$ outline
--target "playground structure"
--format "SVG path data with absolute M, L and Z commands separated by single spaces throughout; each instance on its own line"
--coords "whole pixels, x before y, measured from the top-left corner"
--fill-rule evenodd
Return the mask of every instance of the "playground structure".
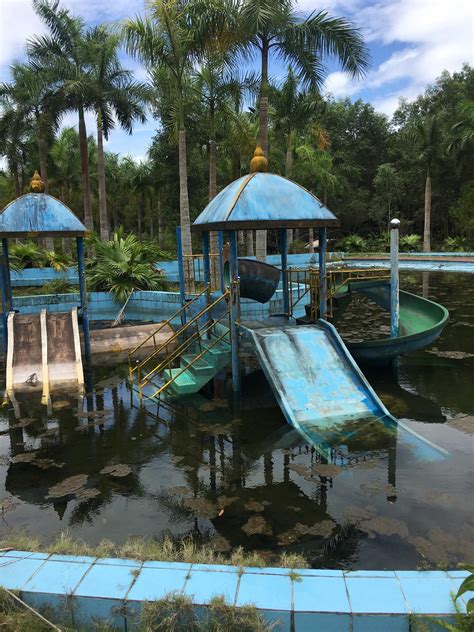
M 324 451 L 368 430 L 387 431 L 402 427 L 404 435 L 415 450 L 421 450 L 426 458 L 438 458 L 443 452 L 394 419 L 371 388 L 354 359 L 393 363 L 400 354 L 424 347 L 438 337 L 448 320 L 447 310 L 433 302 L 398 291 L 398 219 L 391 222 L 392 270 L 346 270 L 327 268 L 327 227 L 338 226 L 338 220 L 316 197 L 298 185 L 280 176 L 266 172 L 267 162 L 258 147 L 251 162 L 251 173 L 230 184 L 213 199 L 193 224 L 192 231 L 201 233 L 205 288 L 196 296 L 186 295 L 185 269 L 189 275 L 190 261 L 179 252 L 181 309 L 163 325 L 174 326 L 174 350 L 158 360 L 167 350 L 167 342 L 154 346 L 151 352 L 137 363 L 138 347 L 129 354 L 131 379 L 138 388 L 139 396 L 157 400 L 163 395 L 175 397 L 197 392 L 229 363 L 231 368 L 233 391 L 239 393 L 241 373 L 239 349 L 242 339 L 251 340 L 256 355 L 287 421 L 314 445 L 325 446 Z M 391 336 L 388 340 L 366 341 L 347 346 L 327 318 L 335 319 L 356 292 L 365 293 L 391 313 Z M 253 260 L 239 259 L 237 231 L 278 229 L 281 263 L 280 269 Z M 287 267 L 287 229 L 317 227 L 319 241 L 318 268 L 292 270 Z M 280 279 L 283 292 L 283 311 L 265 321 L 242 319 L 240 311 L 241 298 L 267 302 L 276 290 Z M 219 252 L 211 267 L 210 230 L 218 232 Z M 221 291 L 212 293 L 217 284 L 211 284 L 211 268 L 219 268 Z M 229 242 L 224 248 L 224 233 Z
M 82 390 L 84 382 L 81 346 L 79 334 L 79 322 L 82 326 L 84 352 L 86 359 L 90 358 L 90 340 L 84 262 L 84 239 L 86 229 L 69 208 L 55 198 L 44 193 L 44 184 L 36 171 L 31 182 L 31 192 L 16 199 L 4 208 L 0 216 L 0 236 L 2 240 L 0 287 L 2 304 L 3 344 L 7 356 L 6 369 L 6 395 L 15 403 L 15 390 L 42 389 L 42 402 L 48 406 L 51 389 L 74 385 Z M 51 237 L 72 238 L 76 239 L 80 297 L 80 305 L 66 313 L 53 313 L 43 310 L 40 315 L 21 315 L 16 313 L 13 302 L 8 243 L 9 238 Z

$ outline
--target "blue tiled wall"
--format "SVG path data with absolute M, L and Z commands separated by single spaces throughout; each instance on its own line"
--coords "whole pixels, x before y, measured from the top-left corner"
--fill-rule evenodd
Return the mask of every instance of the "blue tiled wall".
M 141 562 L 132 560 L 92 558 L 85 556 L 53 555 L 22 551 L 0 552 L 0 585 L 11 590 L 18 590 L 22 599 L 34 608 L 49 606 L 61 613 L 63 624 L 93 629 L 93 620 L 102 619 L 124 631 L 132 629 L 138 620 L 143 602 L 157 600 L 173 592 L 190 596 L 196 608 L 206 607 L 214 596 L 224 596 L 227 602 L 238 606 L 254 604 L 269 622 L 278 622 L 275 630 L 301 632 L 318 631 L 331 632 L 409 632 L 409 615 L 450 619 L 454 612 L 451 596 L 468 573 L 463 571 L 366 571 L 346 572 L 335 570 L 303 569 L 263 568 L 178 563 L 158 561 Z M 472 593 L 467 593 L 459 603 L 463 611 Z

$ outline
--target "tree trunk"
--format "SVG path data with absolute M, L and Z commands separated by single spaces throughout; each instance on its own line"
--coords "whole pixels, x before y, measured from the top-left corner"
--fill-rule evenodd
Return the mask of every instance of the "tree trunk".
M 314 247 L 313 242 L 314 244 L 314 233 L 313 228 L 309 228 L 308 231 L 308 244 L 309 242 L 308 252 L 313 253 L 314 253 Z
M 263 230 L 256 230 L 256 259 L 261 261 L 265 261 L 266 257 L 267 247 L 267 231 Z
M 192 245 L 190 225 L 189 200 L 188 192 L 187 169 L 186 146 L 186 133 L 183 126 L 179 131 L 179 174 L 180 196 L 180 212 L 181 232 L 182 250 L 184 258 L 185 291 L 188 293 L 193 293 L 195 289 L 194 278 L 194 269 L 192 255 Z
M 21 196 L 21 186 L 19 174 L 19 170 L 18 165 L 15 164 L 12 171 L 13 171 L 14 180 L 15 196 L 17 198 Z
M 97 112 L 97 150 L 98 172 L 98 187 L 99 209 L 100 235 L 101 239 L 108 241 L 110 237 L 109 224 L 107 212 L 106 192 L 105 173 L 105 166 L 103 142 L 103 132 L 100 112 Z
M 214 128 L 214 113 L 212 108 L 210 113 L 211 123 L 211 138 L 209 142 L 209 189 L 208 196 L 210 201 L 216 196 L 217 192 L 216 158 L 216 145 L 213 128 Z M 210 263 L 211 289 L 216 290 L 219 286 L 219 263 L 218 252 L 219 248 L 218 241 L 218 233 L 215 231 L 210 231 Z
M 293 159 L 291 139 L 291 129 L 287 134 L 287 140 L 286 163 L 286 169 L 285 173 L 287 178 L 290 178 L 292 169 L 293 167 Z
M 268 157 L 268 66 L 269 44 L 264 38 L 262 44 L 261 73 L 260 99 L 259 114 L 259 143 L 266 157 Z M 267 236 L 266 231 L 256 230 L 256 258 L 265 262 L 267 250 Z
M 39 128 L 37 144 L 38 144 L 38 154 L 40 170 L 40 175 L 44 185 L 44 193 L 49 194 L 49 186 L 47 172 L 47 147 L 41 132 L 41 124 L 38 117 L 37 119 L 38 127 Z M 49 251 L 54 251 L 54 238 L 49 236 L 41 240 L 45 249 Z
M 430 252 L 431 250 L 431 184 L 431 180 L 430 175 L 428 170 L 426 178 L 425 187 L 424 214 L 424 233 L 423 248 L 423 252 Z
M 80 154 L 83 196 L 84 220 L 85 225 L 88 230 L 94 230 L 93 221 L 90 187 L 89 160 L 87 135 L 84 116 L 84 109 L 81 103 L 78 109 L 79 117 L 79 136 Z
M 158 241 L 160 249 L 164 250 L 165 244 L 165 227 L 160 198 L 158 198 L 157 203 L 158 230 Z
M 252 230 L 248 230 L 247 232 L 246 230 L 246 256 L 248 256 L 253 257 L 255 253 L 254 252 L 254 234 Z
M 142 219 L 145 207 L 145 202 L 143 194 L 141 194 L 140 197 L 140 201 L 138 206 L 137 223 L 137 229 L 138 239 L 141 240 L 142 238 Z

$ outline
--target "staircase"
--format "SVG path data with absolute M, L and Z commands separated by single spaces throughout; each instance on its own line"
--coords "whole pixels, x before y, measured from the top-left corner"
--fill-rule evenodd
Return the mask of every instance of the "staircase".
M 177 397 L 198 392 L 206 384 L 230 362 L 231 354 L 229 319 L 229 306 L 230 292 L 226 291 L 216 297 L 211 295 L 209 286 L 185 305 L 129 354 L 130 376 L 132 384 L 138 386 L 139 396 L 155 400 L 164 394 L 170 397 Z M 153 344 L 153 350 L 143 360 L 137 360 L 136 356 L 147 341 L 155 340 L 160 330 L 167 325 L 173 327 L 173 334 L 166 342 L 159 345 Z

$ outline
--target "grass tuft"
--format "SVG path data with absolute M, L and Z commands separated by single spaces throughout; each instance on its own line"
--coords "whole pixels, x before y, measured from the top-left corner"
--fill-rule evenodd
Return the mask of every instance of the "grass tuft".
M 150 560 L 192 563 L 233 565 L 241 568 L 246 566 L 253 567 L 277 566 L 285 568 L 308 568 L 308 563 L 302 555 L 284 553 L 280 554 L 265 552 L 247 552 L 241 547 L 235 548 L 228 556 L 214 549 L 212 543 L 199 545 L 189 538 L 176 541 L 167 536 L 161 541 L 139 537 L 129 537 L 124 544 L 117 544 L 105 539 L 95 546 L 72 536 L 67 530 L 58 534 L 52 542 L 45 543 L 24 533 L 13 534 L 0 540 L 0 548 L 11 548 L 16 550 L 35 551 L 58 554 L 85 555 L 96 557 L 109 557 L 133 559 L 140 561 Z

